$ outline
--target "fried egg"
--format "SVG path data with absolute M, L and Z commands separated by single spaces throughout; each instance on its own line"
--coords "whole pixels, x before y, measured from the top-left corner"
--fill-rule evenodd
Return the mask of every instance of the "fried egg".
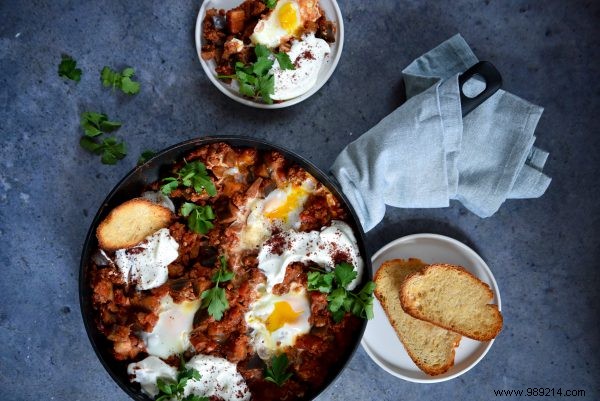
M 192 330 L 194 317 L 200 306 L 200 300 L 189 301 L 185 301 L 181 303 L 174 303 L 170 295 L 166 294 L 161 300 L 161 304 L 158 320 L 151 333 L 142 332 L 140 336 L 145 343 L 148 354 L 165 359 L 172 355 L 181 353 L 185 351 L 190 347 L 189 334 Z
M 250 38 L 254 44 L 261 44 L 271 48 L 279 47 L 281 41 L 297 35 L 303 25 L 302 15 L 300 6 L 298 2 L 294 0 L 280 0 L 272 12 L 268 14 L 266 18 L 260 20 L 257 24 Z
M 265 360 L 280 352 L 283 348 L 294 345 L 297 337 L 310 331 L 311 326 L 309 322 L 310 312 L 310 305 L 305 288 L 298 284 L 292 284 L 289 293 L 278 296 L 269 291 L 266 286 L 260 284 L 257 289 L 258 297 L 250 306 L 245 316 L 246 323 L 252 330 L 250 334 L 250 340 L 260 358 Z
M 250 212 L 245 225 L 239 236 L 239 249 L 251 249 L 256 248 L 270 236 L 274 228 L 281 230 L 295 229 L 299 229 L 301 224 L 300 219 L 300 214 L 308 197 L 314 192 L 316 185 L 314 178 L 308 178 L 300 185 L 289 184 L 282 188 L 275 189 L 263 199 L 253 199 L 249 206 Z

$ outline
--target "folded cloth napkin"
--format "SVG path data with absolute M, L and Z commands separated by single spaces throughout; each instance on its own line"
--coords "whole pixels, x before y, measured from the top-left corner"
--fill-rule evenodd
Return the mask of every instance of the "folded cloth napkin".
M 405 208 L 449 207 L 449 199 L 456 199 L 479 217 L 488 217 L 495 213 L 507 198 L 536 198 L 544 193 L 551 180 L 541 172 L 549 153 L 532 146 L 535 140 L 533 134 L 543 109 L 501 89 L 462 119 L 458 75 L 479 61 L 460 35 L 456 35 L 434 49 L 412 62 L 403 72 L 408 100 L 374 127 L 346 147 L 337 158 L 331 169 L 358 215 L 366 232 L 372 229 L 384 217 L 386 205 Z M 475 92 L 482 83 L 472 79 L 463 86 L 463 92 Z

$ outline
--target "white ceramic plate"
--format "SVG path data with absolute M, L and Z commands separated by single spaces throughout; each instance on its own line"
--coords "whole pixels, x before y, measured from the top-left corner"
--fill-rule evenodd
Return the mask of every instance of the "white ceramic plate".
M 330 44 L 331 52 L 326 58 L 320 70 L 316 84 L 307 92 L 300 96 L 278 103 L 274 103 L 270 105 L 249 99 L 244 97 L 232 86 L 218 79 L 215 70 L 216 64 L 214 60 L 206 61 L 201 58 L 201 48 L 203 43 L 202 34 L 202 22 L 207 9 L 215 8 L 228 10 L 237 6 L 242 3 L 242 0 L 204 0 L 197 17 L 195 32 L 195 36 L 196 50 L 201 64 L 206 74 L 213 84 L 223 93 L 237 102 L 253 107 L 267 109 L 273 109 L 282 108 L 294 105 L 308 98 L 318 91 L 327 81 L 333 73 L 337 65 L 342 53 L 344 38 L 344 27 L 341 12 L 336 0 L 319 0 L 319 3 L 327 19 L 333 22 L 337 26 L 335 43 Z
M 375 318 L 369 321 L 361 344 L 369 356 L 382 368 L 394 376 L 413 382 L 424 383 L 441 382 L 455 378 L 466 372 L 477 364 L 485 355 L 492 345 L 494 341 L 481 342 L 467 338 L 463 336 L 456 351 L 454 365 L 446 373 L 435 376 L 430 376 L 421 371 L 409 357 L 388 320 L 379 302 L 375 298 L 374 307 Z M 373 255 L 372 262 L 374 273 L 384 261 L 399 258 L 406 259 L 411 257 L 420 259 L 426 263 L 445 263 L 463 266 L 481 280 L 489 284 L 494 294 L 493 302 L 501 308 L 500 294 L 494 276 L 482 258 L 471 249 L 462 243 L 449 237 L 433 234 L 417 234 L 400 238 L 386 245 Z

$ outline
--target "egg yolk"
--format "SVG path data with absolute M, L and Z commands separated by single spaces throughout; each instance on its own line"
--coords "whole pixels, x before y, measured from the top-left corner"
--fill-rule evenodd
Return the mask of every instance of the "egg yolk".
M 294 34 L 298 26 L 298 17 L 297 12 L 291 1 L 282 5 L 278 13 L 278 19 L 281 26 L 284 29 L 290 34 Z
M 266 210 L 264 214 L 266 217 L 272 220 L 275 219 L 281 220 L 287 222 L 288 215 L 295 210 L 298 210 L 304 201 L 307 194 L 307 191 L 300 187 L 294 187 L 286 197 L 285 202 L 277 206 L 270 210 Z
M 298 312 L 294 311 L 288 302 L 281 301 L 275 303 L 273 311 L 267 319 L 265 324 L 267 328 L 271 333 L 281 328 L 287 323 L 292 323 L 296 321 L 303 311 Z

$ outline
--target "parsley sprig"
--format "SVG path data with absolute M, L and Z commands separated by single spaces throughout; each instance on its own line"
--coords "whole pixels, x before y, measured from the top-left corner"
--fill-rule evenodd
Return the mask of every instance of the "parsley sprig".
M 119 88 L 123 93 L 131 95 L 137 94 L 140 90 L 140 86 L 139 82 L 133 81 L 132 78 L 134 76 L 135 72 L 134 68 L 130 67 L 126 68 L 120 73 L 105 65 L 101 72 L 101 80 L 104 87 Z
M 280 387 L 292 376 L 292 372 L 287 372 L 289 363 L 286 353 L 283 353 L 279 355 L 272 358 L 271 362 L 271 366 L 265 366 L 264 375 L 265 380 L 273 383 Z
M 199 380 L 201 377 L 199 372 L 193 368 L 186 368 L 183 356 L 180 356 L 180 367 L 176 377 L 176 381 L 166 380 L 158 377 L 156 384 L 159 390 L 159 394 L 156 396 L 155 401 L 169 401 L 173 399 L 183 401 L 208 401 L 209 398 L 191 394 L 185 397 L 183 397 L 186 384 L 190 380 Z
M 151 150 L 144 150 L 138 159 L 137 164 L 139 166 L 143 164 L 156 155 L 156 152 L 155 152 Z
M 274 103 L 270 96 L 274 93 L 274 85 L 275 83 L 274 76 L 270 71 L 276 58 L 282 70 L 290 69 L 291 70 L 296 69 L 290 59 L 288 54 L 282 52 L 273 54 L 266 46 L 258 44 L 255 48 L 256 62 L 247 65 L 241 62 L 235 63 L 235 75 L 219 75 L 218 78 L 223 79 L 237 79 L 239 86 L 239 90 L 242 95 L 254 98 L 260 96 L 266 104 L 270 104 Z
M 213 228 L 214 226 L 210 220 L 214 220 L 215 216 L 211 206 L 209 205 L 204 206 L 189 202 L 185 202 L 180 209 L 182 215 L 187 218 L 188 227 L 193 231 L 200 234 L 205 234 Z
M 127 153 L 126 146 L 123 141 L 119 142 L 115 137 L 109 137 L 99 140 L 98 137 L 103 134 L 114 131 L 120 128 L 122 124 L 119 122 L 109 120 L 107 114 L 92 112 L 83 112 L 81 116 L 80 124 L 84 131 L 84 135 L 80 139 L 80 146 L 90 152 L 101 156 L 101 161 L 103 164 L 114 165 L 119 160 L 123 159 Z
M 69 79 L 80 83 L 82 73 L 82 69 L 76 68 L 77 63 L 71 56 L 64 54 L 61 57 L 61 61 L 58 67 L 58 75 L 63 78 Z
M 263 2 L 267 7 L 267 8 L 271 9 L 271 10 L 275 8 L 277 3 L 277 0 L 262 0 Z
M 103 113 L 89 112 L 82 112 L 80 122 L 81 126 L 84 130 L 85 135 L 89 137 L 95 137 L 100 135 L 104 133 L 112 132 L 118 129 L 122 126 L 121 122 L 114 121 L 110 121 L 107 115 Z
M 229 308 L 229 306 L 224 289 L 219 287 L 220 283 L 229 281 L 234 277 L 234 273 L 228 269 L 226 256 L 223 255 L 219 258 L 220 266 L 216 273 L 212 276 L 211 281 L 216 284 L 214 287 L 204 291 L 201 295 L 202 304 L 200 305 L 204 308 L 207 308 L 208 313 L 217 321 L 221 320 L 225 311 Z
M 308 273 L 308 291 L 318 291 L 329 294 L 327 298 L 328 302 L 328 308 L 335 322 L 338 322 L 342 320 L 346 312 L 350 312 L 355 315 L 364 318 L 373 319 L 373 292 L 375 288 L 375 283 L 371 281 L 367 282 L 359 292 L 355 293 L 347 290 L 348 285 L 357 277 L 357 273 L 349 263 L 340 263 L 335 266 L 334 270 L 330 272 L 318 271 L 312 271 Z
M 163 194 L 169 196 L 174 189 L 181 185 L 188 187 L 193 187 L 197 193 L 202 193 L 203 190 L 210 196 L 214 196 L 217 194 L 216 187 L 208 175 L 205 165 L 199 161 L 192 161 L 194 162 L 187 163 L 179 170 L 176 177 L 168 177 L 163 180 L 164 184 L 160 187 Z

